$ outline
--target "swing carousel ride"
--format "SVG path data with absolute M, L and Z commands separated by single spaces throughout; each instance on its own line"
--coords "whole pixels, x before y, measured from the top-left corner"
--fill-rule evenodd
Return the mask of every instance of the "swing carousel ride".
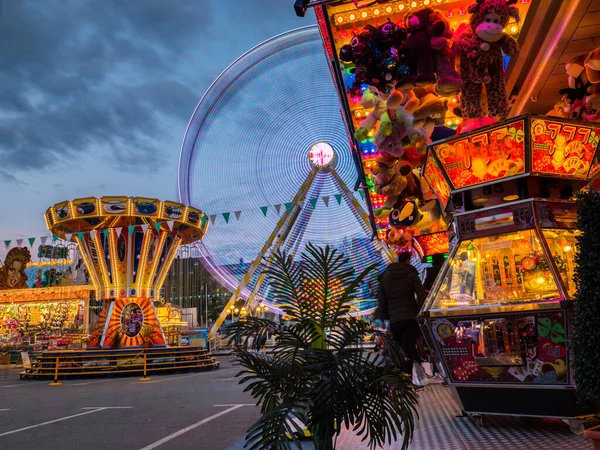
M 103 302 L 103 307 L 89 341 L 88 348 L 129 347 L 141 346 L 147 343 L 153 346 L 166 346 L 166 340 L 153 303 L 158 297 L 162 285 L 180 245 L 201 240 L 208 228 L 208 220 L 202 211 L 176 202 L 162 201 L 150 198 L 103 197 L 99 198 L 83 198 L 59 203 L 46 210 L 45 219 L 49 230 L 55 235 L 68 241 L 75 238 L 89 272 L 91 283 L 96 291 L 96 299 Z

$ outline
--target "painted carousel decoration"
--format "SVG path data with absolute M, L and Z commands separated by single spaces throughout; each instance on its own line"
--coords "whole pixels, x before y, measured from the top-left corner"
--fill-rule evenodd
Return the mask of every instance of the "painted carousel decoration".
M 166 345 L 166 340 L 152 302 L 157 298 L 168 271 L 180 245 L 200 240 L 208 229 L 208 219 L 202 211 L 179 203 L 139 197 L 105 197 L 101 198 L 84 198 L 58 203 L 47 210 L 45 217 L 47 224 L 52 233 L 68 241 L 74 239 L 80 248 L 90 275 L 90 279 L 96 290 L 98 300 L 103 300 L 104 304 L 95 327 L 91 334 L 88 347 L 107 347 L 151 345 L 156 346 Z

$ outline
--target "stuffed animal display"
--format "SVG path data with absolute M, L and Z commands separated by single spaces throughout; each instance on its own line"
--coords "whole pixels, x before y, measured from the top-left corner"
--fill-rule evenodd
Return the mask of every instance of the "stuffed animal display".
M 458 50 L 460 62 L 460 73 L 463 79 L 463 88 L 461 96 L 462 112 L 463 117 L 469 119 L 477 119 L 483 117 L 483 110 L 481 102 L 483 88 L 485 87 L 488 113 L 489 117 L 504 118 L 508 112 L 508 105 L 502 55 L 513 56 L 519 52 L 519 46 L 514 38 L 505 33 L 504 29 L 511 17 L 519 21 L 518 9 L 513 6 L 518 0 L 478 0 L 467 9 L 470 14 L 469 29 L 462 33 L 455 44 Z
M 564 88 L 559 91 L 560 99 L 547 114 L 549 116 L 600 123 L 600 47 L 587 54 L 580 55 L 570 59 L 565 64 L 565 69 L 568 87 Z
M 364 164 L 375 194 L 385 197 L 383 206 L 375 211 L 378 221 L 388 224 L 387 241 L 390 245 L 401 246 L 410 245 L 412 237 L 420 233 L 439 229 L 441 212 L 434 194 L 419 173 L 425 160 L 427 146 L 436 127 L 445 126 L 449 98 L 460 96 L 462 117 L 469 121 L 466 129 L 473 129 L 505 116 L 508 110 L 503 64 L 503 54 L 510 56 L 517 54 L 519 47 L 515 39 L 503 31 L 510 19 L 519 20 L 518 10 L 514 5 L 518 0 L 477 0 L 468 10 L 471 15 L 469 25 L 462 26 L 454 33 L 444 13 L 428 6 L 410 10 L 402 20 L 394 22 L 389 19 L 380 25 L 366 25 L 360 30 L 354 29 L 350 42 L 340 48 L 339 57 L 353 76 L 345 85 L 355 105 L 360 98 L 360 104 L 368 112 L 357 117 L 355 137 L 362 145 L 374 145 L 378 155 Z

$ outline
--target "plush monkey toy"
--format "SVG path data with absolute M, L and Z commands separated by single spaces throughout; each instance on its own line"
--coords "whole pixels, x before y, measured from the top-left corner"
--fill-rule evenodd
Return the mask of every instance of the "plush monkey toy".
M 482 90 L 485 85 L 487 96 L 487 103 L 489 116 L 503 118 L 508 112 L 508 106 L 502 53 L 512 57 L 518 53 L 519 47 L 515 39 L 503 31 L 511 16 L 519 21 L 518 9 L 514 5 L 518 0 L 477 0 L 476 4 L 469 6 L 468 11 L 471 15 L 468 30 L 462 33 L 457 44 L 460 55 L 460 70 L 463 81 L 463 87 L 461 99 L 463 118 L 474 119 L 482 117 L 482 107 L 481 102 Z

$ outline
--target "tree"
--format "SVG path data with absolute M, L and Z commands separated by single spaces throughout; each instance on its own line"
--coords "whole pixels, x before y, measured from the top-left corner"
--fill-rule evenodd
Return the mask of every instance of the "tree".
M 575 281 L 577 285 L 574 306 L 574 329 L 573 342 L 575 379 L 579 396 L 584 402 L 595 406 L 600 405 L 600 373 L 597 368 L 600 360 L 600 326 L 600 290 L 598 286 L 598 269 L 600 265 L 600 203 L 600 193 L 593 191 L 578 194 L 578 227 L 582 232 L 578 237 L 578 250 L 576 258 Z
M 274 297 L 285 314 L 291 318 L 291 324 L 285 327 L 271 320 L 248 317 L 228 326 L 225 333 L 233 338 L 241 338 L 243 344 L 237 352 L 237 363 L 244 368 L 238 375 L 261 407 L 262 416 L 248 431 L 245 444 L 253 449 L 290 449 L 289 434 L 300 449 L 294 435 L 301 430 L 291 419 L 299 420 L 310 431 L 317 450 L 334 449 L 334 440 L 343 426 L 352 428 L 367 440 L 371 448 L 393 442 L 397 433 L 403 433 L 403 449 L 407 448 L 412 438 L 417 397 L 409 376 L 401 370 L 401 350 L 382 335 L 393 359 L 385 359 L 380 354 L 361 349 L 358 345 L 366 334 L 372 332 L 364 322 L 348 316 L 350 301 L 356 298 L 359 285 L 374 267 L 369 267 L 357 276 L 346 257 L 328 246 L 321 248 L 308 244 L 299 264 L 295 264 L 292 257 L 284 253 L 276 253 L 272 266 L 267 272 Z M 272 334 L 278 339 L 271 355 L 257 353 Z

